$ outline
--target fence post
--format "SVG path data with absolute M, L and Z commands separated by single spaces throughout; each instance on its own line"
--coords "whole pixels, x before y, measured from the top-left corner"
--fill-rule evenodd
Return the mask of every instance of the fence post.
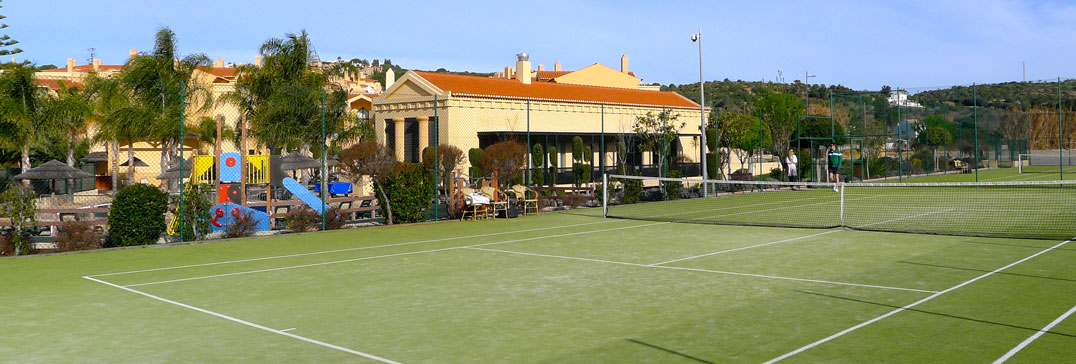
M 601 119 L 601 133 L 599 157 L 600 174 L 604 177 L 606 173 L 605 162 L 606 155 L 605 154 L 605 134 L 604 111 L 604 104 L 601 104 L 601 109 L 600 113 Z M 603 189 L 605 185 L 606 187 L 605 181 L 606 181 L 603 177 Z
M 322 90 L 321 109 L 321 156 L 322 161 L 321 178 L 320 182 L 321 186 L 322 214 L 321 215 L 321 230 L 324 231 L 326 227 L 326 215 L 328 211 L 328 205 L 326 200 L 327 186 L 327 181 L 328 177 L 327 172 L 327 149 L 325 124 L 326 118 L 325 102 L 326 98 L 326 93 L 324 89 Z
M 531 141 L 530 128 L 530 100 L 528 99 L 526 103 L 526 125 L 527 129 L 526 134 L 527 143 L 526 145 L 527 163 L 527 167 L 525 171 L 526 180 L 525 181 L 525 185 L 529 188 L 532 184 L 533 162 L 532 164 L 533 157 Z
M 183 150 L 185 138 L 185 82 L 180 80 L 180 106 L 179 115 L 180 127 L 179 150 L 179 168 L 178 172 L 179 186 L 179 201 L 175 218 L 179 218 L 179 242 L 184 242 L 184 222 L 183 218 L 184 210 L 184 182 L 183 178 L 184 168 L 184 152 Z
M 609 188 L 608 179 L 608 175 L 603 173 L 603 181 L 602 185 L 603 195 L 602 197 L 603 201 L 603 217 L 608 217 L 608 192 Z
M 1062 104 L 1061 81 L 1060 77 L 1058 77 L 1058 91 L 1059 131 L 1058 139 L 1059 141 L 1059 179 L 1064 181 L 1064 164 L 1063 141 L 1063 127 Z
M 978 132 L 977 113 L 977 85 L 973 82 L 973 112 L 974 136 L 973 141 L 974 139 L 973 149 L 975 165 L 975 181 L 978 182 L 979 158 Z
M 438 210 L 439 200 L 439 190 L 438 186 L 440 182 L 439 175 L 440 162 L 439 159 L 439 130 L 438 107 L 438 96 L 436 93 L 433 98 L 434 118 L 434 136 L 433 134 L 434 154 L 433 162 L 434 170 L 434 195 L 433 214 L 434 220 L 439 220 Z M 447 185 L 443 187 L 447 190 L 449 188 Z

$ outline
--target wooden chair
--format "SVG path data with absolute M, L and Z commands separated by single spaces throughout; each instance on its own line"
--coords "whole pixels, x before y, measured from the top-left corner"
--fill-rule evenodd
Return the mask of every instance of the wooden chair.
M 507 194 L 500 190 L 490 186 L 481 188 L 481 193 L 490 198 L 491 202 L 490 206 L 491 208 L 489 212 L 491 213 L 493 218 L 495 219 L 499 211 L 504 211 L 506 219 L 509 205 L 509 200 Z
M 539 214 L 539 201 L 537 192 L 522 185 L 513 185 L 511 191 L 516 199 L 518 204 L 524 215 L 528 215 L 529 210 L 533 210 L 535 214 Z
M 466 204 L 466 197 L 476 192 L 473 188 L 465 187 L 460 189 L 460 194 L 458 198 L 462 207 L 461 213 L 461 221 L 465 220 L 469 213 L 473 220 L 487 217 L 490 205 L 480 204 Z
M 345 202 L 340 202 L 337 208 L 341 213 L 345 216 L 346 220 L 352 220 L 352 214 L 351 212 L 347 212 L 345 211 L 351 209 L 352 203 L 351 201 L 343 201 Z

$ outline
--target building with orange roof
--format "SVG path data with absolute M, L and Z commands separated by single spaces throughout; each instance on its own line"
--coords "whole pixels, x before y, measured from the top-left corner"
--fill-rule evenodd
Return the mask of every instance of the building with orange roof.
M 618 154 L 614 145 L 634 134 L 633 125 L 637 117 L 669 110 L 685 125 L 679 130 L 679 137 L 671 150 L 684 161 L 699 161 L 701 148 L 699 127 L 700 109 L 697 103 L 673 92 L 659 91 L 640 84 L 641 79 L 627 70 L 627 57 L 623 57 L 620 71 L 598 64 L 575 71 L 560 71 L 559 63 L 553 71 L 532 70 L 528 56 L 520 53 L 515 68 L 510 67 L 493 77 L 468 76 L 410 70 L 394 83 L 388 78 L 385 92 L 373 99 L 373 117 L 378 139 L 395 152 L 397 160 L 419 162 L 422 147 L 443 143 L 454 145 L 464 151 L 487 146 L 506 139 L 513 139 L 526 144 L 529 136 L 528 152 L 536 144 L 541 144 L 546 152 L 552 146 L 557 148 L 554 162 L 561 167 L 570 167 L 572 163 L 571 139 L 579 135 L 591 146 L 595 168 L 602 164 L 611 169 L 619 160 L 639 169 L 653 168 L 654 153 L 645 152 L 637 145 L 629 145 L 623 156 Z M 684 163 L 688 174 L 699 174 L 698 164 Z M 466 172 L 467 164 L 459 169 Z

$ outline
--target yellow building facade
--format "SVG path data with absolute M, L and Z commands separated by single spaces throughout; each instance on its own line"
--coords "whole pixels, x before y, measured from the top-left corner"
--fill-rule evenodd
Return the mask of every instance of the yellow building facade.
M 520 55 L 515 68 L 508 67 L 495 78 L 414 71 L 409 71 L 373 101 L 375 128 L 379 140 L 394 151 L 398 160 L 418 163 L 422 147 L 438 144 L 451 144 L 466 152 L 472 148 L 482 148 L 499 141 L 513 139 L 529 146 L 540 143 L 548 154 L 549 147 L 556 147 L 558 153 L 542 163 L 570 167 L 573 161 L 571 139 L 579 135 L 591 148 L 594 167 L 603 164 L 612 169 L 620 160 L 633 167 L 645 169 L 654 166 L 654 155 L 633 145 L 628 147 L 627 155 L 618 156 L 615 145 L 622 140 L 631 142 L 637 117 L 669 111 L 677 118 L 672 124 L 679 127 L 679 139 L 670 149 L 685 162 L 687 169 L 698 176 L 701 146 L 699 127 L 700 109 L 698 104 L 673 92 L 654 91 L 650 86 L 640 86 L 640 79 L 627 71 L 627 58 L 623 58 L 621 71 L 597 64 L 575 71 L 533 71 L 527 55 Z M 465 163 L 459 171 L 466 171 L 469 164 Z

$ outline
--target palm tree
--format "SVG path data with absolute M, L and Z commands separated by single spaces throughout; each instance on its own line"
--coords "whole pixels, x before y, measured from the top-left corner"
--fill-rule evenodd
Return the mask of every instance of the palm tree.
M 8 147 L 19 151 L 21 171 L 26 172 L 30 167 L 30 150 L 32 145 L 44 137 L 45 125 L 41 123 L 43 108 L 42 104 L 46 93 L 33 84 L 34 67 L 15 66 L 0 74 L 0 142 Z
M 85 133 L 92 107 L 88 93 L 82 88 L 65 86 L 62 82 L 56 97 L 46 98 L 45 109 L 45 116 L 48 128 L 63 140 L 66 153 L 66 162 L 70 167 L 75 167 L 74 149 Z
M 180 134 L 181 117 L 183 108 L 196 112 L 209 110 L 213 106 L 212 95 L 208 88 L 192 79 L 193 72 L 196 68 L 210 65 L 211 61 L 206 55 L 199 53 L 179 58 L 176 46 L 176 37 L 174 32 L 168 28 L 163 28 L 156 32 L 154 50 L 150 53 L 137 55 L 128 62 L 121 76 L 122 83 L 130 89 L 135 103 L 146 112 L 148 129 L 141 137 L 154 139 L 160 146 L 160 167 L 162 171 L 168 167 L 182 142 Z
M 189 133 L 194 136 L 200 150 L 207 145 L 215 145 L 217 141 L 217 120 L 211 117 L 205 116 L 200 119 L 193 129 Z M 236 134 L 233 128 L 225 124 L 221 126 L 222 140 L 229 139 L 234 140 Z
M 130 101 L 129 93 L 117 79 L 102 78 L 92 74 L 85 80 L 86 88 L 91 106 L 89 121 L 97 126 L 97 133 L 93 137 L 93 141 L 105 143 L 110 150 L 110 167 L 113 190 L 118 190 L 119 185 L 118 172 L 118 144 L 121 135 L 120 131 L 128 127 L 123 125 L 117 125 L 120 121 L 114 114 L 129 107 Z M 129 158 L 134 153 L 129 151 Z

